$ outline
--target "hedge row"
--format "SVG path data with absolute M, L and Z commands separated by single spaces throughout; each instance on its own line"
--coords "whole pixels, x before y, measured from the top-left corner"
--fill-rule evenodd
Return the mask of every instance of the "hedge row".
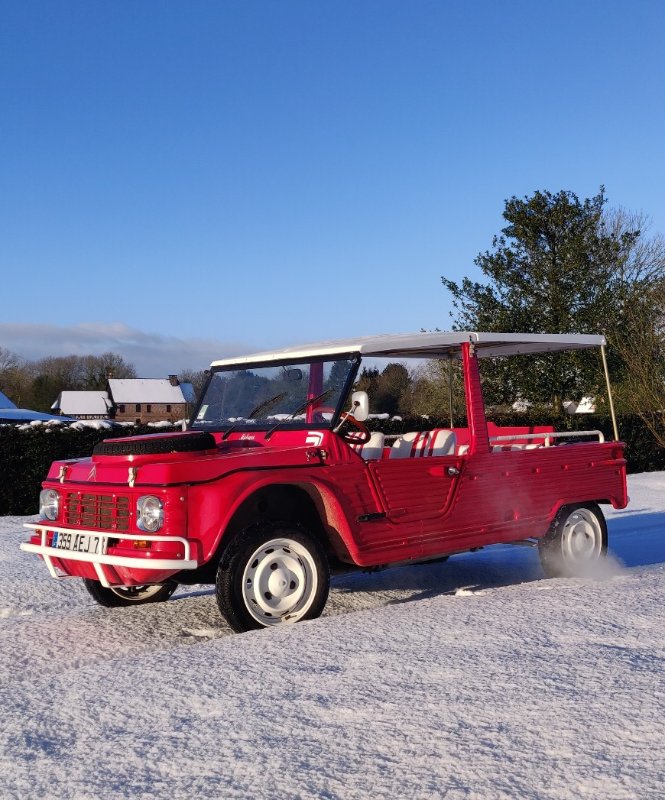
M 0 426 L 0 449 L 2 468 L 2 478 L 0 482 L 0 515 L 25 515 L 37 513 L 38 507 L 38 496 L 42 482 L 52 462 L 56 460 L 89 456 L 96 444 L 104 439 L 132 435 L 161 433 L 170 429 L 144 426 L 102 429 L 86 428 L 79 430 L 66 426 L 51 427 L 36 426 L 25 429 L 13 426 Z
M 40 485 L 53 460 L 89 456 L 97 442 L 107 438 L 120 436 L 159 433 L 165 430 L 144 426 L 136 426 L 131 428 L 99 430 L 91 429 L 78 430 L 66 427 L 50 428 L 37 427 L 24 430 L 10 426 L 0 426 L 0 452 L 2 459 L 2 479 L 0 483 L 0 515 L 24 515 L 36 513 Z M 625 443 L 629 472 L 643 472 L 665 470 L 665 449 L 658 444 L 637 416 L 623 416 L 618 419 L 620 436 Z M 398 434 L 408 431 L 449 426 L 449 418 L 404 418 L 368 420 L 369 428 L 391 434 Z M 553 427 L 558 430 L 579 430 L 600 429 L 608 439 L 612 439 L 612 426 L 609 417 L 593 415 L 579 415 L 557 420 Z M 528 414 L 492 415 L 493 422 L 502 426 L 523 426 L 553 424 L 548 418 Z M 456 426 L 465 426 L 465 419 L 455 419 Z
M 626 455 L 629 473 L 646 472 L 665 470 L 665 449 L 659 444 L 640 418 L 635 415 L 620 415 L 617 419 L 620 438 L 626 445 Z M 498 427 L 552 425 L 556 431 L 601 430 L 607 440 L 614 439 L 611 417 L 592 414 L 566 416 L 555 420 L 546 416 L 529 413 L 493 413 L 490 418 Z M 368 427 L 372 430 L 380 430 L 387 434 L 398 434 L 408 431 L 450 426 L 450 417 L 437 417 L 431 416 L 427 418 L 417 417 L 412 418 L 376 419 L 368 419 Z M 464 427 L 467 421 L 464 417 L 454 418 L 455 427 Z M 665 439 L 665 428 L 660 432 L 661 438 Z

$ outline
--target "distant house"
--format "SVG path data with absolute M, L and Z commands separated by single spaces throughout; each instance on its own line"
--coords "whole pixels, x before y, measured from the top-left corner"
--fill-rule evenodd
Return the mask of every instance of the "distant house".
M 55 412 L 81 420 L 96 419 L 107 419 L 111 416 L 112 402 L 107 391 L 62 391 L 51 407 Z
M 180 383 L 176 375 L 172 375 L 167 379 L 108 379 L 108 391 L 112 404 L 112 417 L 119 422 L 126 421 L 136 423 L 144 423 L 160 421 L 174 422 L 188 417 L 195 399 L 194 389 L 191 383 Z
M 119 422 L 128 422 L 141 424 L 165 421 L 174 422 L 187 418 L 190 414 L 196 397 L 191 383 L 180 383 L 176 375 L 172 375 L 167 379 L 108 379 L 106 391 L 63 391 L 53 405 L 51 409 L 78 419 L 113 419 Z
M 591 396 L 583 396 L 579 402 L 573 401 L 567 401 L 563 403 L 566 413 L 573 415 L 574 414 L 592 414 L 596 412 L 596 398 Z

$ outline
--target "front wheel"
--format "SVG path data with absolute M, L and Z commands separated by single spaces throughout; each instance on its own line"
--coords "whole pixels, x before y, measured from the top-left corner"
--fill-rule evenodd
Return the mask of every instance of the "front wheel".
M 239 632 L 288 624 L 320 616 L 326 603 L 329 589 L 329 569 L 325 552 L 312 534 L 300 525 L 261 522 L 242 531 L 234 541 L 218 567 L 216 586 L 217 603 L 222 614 L 232 628 Z
M 606 522 L 600 507 L 594 503 L 563 507 L 557 515 L 548 533 L 538 543 L 539 554 L 543 571 L 547 577 L 572 577 L 587 574 L 606 556 L 608 539 Z
M 109 607 L 129 606 L 160 602 L 168 600 L 178 587 L 177 581 L 167 581 L 161 584 L 145 585 L 126 587 L 121 586 L 103 587 L 100 582 L 90 579 L 84 579 L 84 585 L 92 597 L 102 606 Z

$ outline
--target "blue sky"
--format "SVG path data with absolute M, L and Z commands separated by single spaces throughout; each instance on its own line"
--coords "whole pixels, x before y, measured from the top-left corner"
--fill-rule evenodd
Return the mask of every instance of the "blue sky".
M 157 376 L 240 352 L 312 340 L 450 326 L 450 302 L 439 277 L 479 276 L 472 262 L 501 229 L 504 199 L 542 189 L 568 189 L 586 198 L 605 185 L 609 204 L 647 213 L 653 220 L 652 233 L 665 232 L 665 100 L 664 3 L 657 1 L 446 2 L 377 0 L 328 2 L 313 0 L 68 1 L 0 0 L 0 263 L 1 285 L 0 344 L 26 357 L 115 350 L 135 362 L 142 376 Z

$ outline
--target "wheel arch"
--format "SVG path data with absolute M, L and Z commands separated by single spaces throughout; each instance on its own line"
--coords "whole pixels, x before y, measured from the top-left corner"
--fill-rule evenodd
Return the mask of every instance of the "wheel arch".
M 546 535 L 538 540 L 538 551 L 543 571 L 547 577 L 574 577 L 584 575 L 587 570 L 606 556 L 608 544 L 608 528 L 606 519 L 598 502 L 589 500 L 562 505 Z M 578 519 L 573 526 L 573 517 L 577 511 L 586 512 L 577 514 Z M 581 531 L 575 532 L 579 521 L 583 527 Z M 564 535 L 570 524 L 569 538 Z M 578 540 L 582 541 L 581 548 Z
M 339 501 L 332 491 L 326 487 L 312 482 L 266 482 L 259 486 L 253 485 L 240 496 L 221 527 L 211 557 L 191 578 L 201 582 L 214 582 L 214 576 L 217 565 L 239 533 L 254 524 L 262 522 L 276 522 L 297 524 L 303 526 L 317 538 L 331 561 L 347 562 L 352 559 L 349 553 L 354 549 L 351 533 Z
M 606 499 L 586 498 L 584 499 L 571 501 L 569 500 L 558 500 L 553 506 L 548 517 L 547 525 L 544 532 L 535 538 L 543 538 L 549 534 L 560 518 L 564 514 L 570 509 L 581 506 L 596 505 L 602 513 L 601 505 L 606 504 L 613 504 L 612 500 Z

